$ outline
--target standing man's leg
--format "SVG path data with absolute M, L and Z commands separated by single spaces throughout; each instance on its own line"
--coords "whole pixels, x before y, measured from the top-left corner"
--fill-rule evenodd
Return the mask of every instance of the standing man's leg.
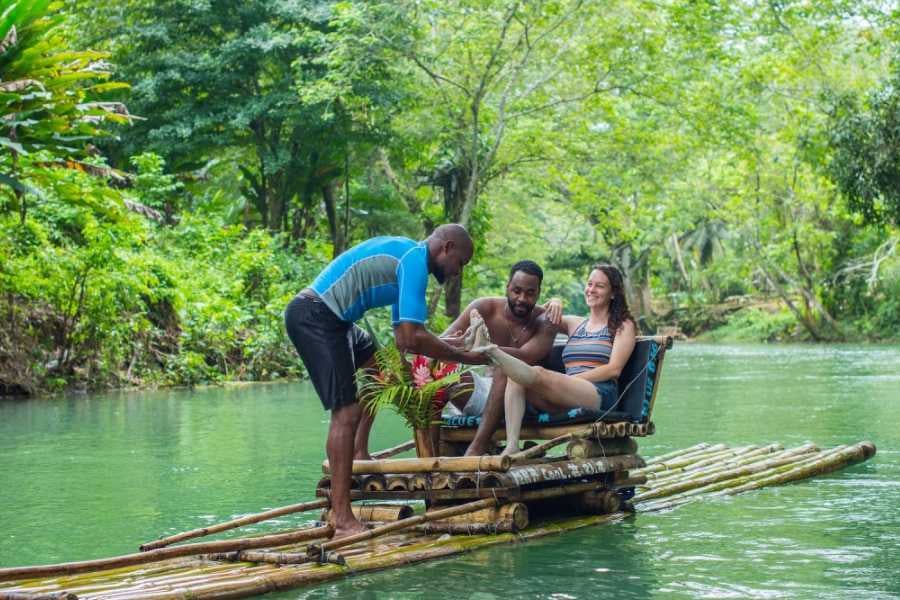
M 355 324 L 348 335 L 353 353 L 354 366 L 356 371 L 373 369 L 377 367 L 375 358 L 376 346 L 372 336 Z M 369 451 L 369 436 L 376 415 L 366 410 L 360 403 L 357 395 L 357 405 L 361 408 L 355 429 L 354 442 L 351 452 L 354 460 L 372 460 Z
M 331 473 L 331 509 L 334 521 L 333 525 L 335 529 L 334 538 L 344 537 L 365 530 L 364 526 L 357 520 L 351 509 L 350 496 L 350 488 L 352 476 L 352 465 L 354 456 L 354 440 L 363 410 L 357 402 L 331 410 L 331 419 L 326 449 Z
M 481 416 L 481 422 L 475 436 L 466 451 L 465 456 L 483 455 L 490 446 L 492 436 L 499 426 L 504 413 L 504 397 L 507 379 L 505 375 L 499 369 L 495 369 L 492 384 L 484 410 Z
M 285 313 L 285 324 L 288 335 L 297 350 L 324 408 L 332 412 L 326 451 L 332 472 L 330 502 L 335 536 L 340 538 L 366 529 L 354 516 L 351 509 L 349 493 L 352 475 L 353 445 L 361 412 L 356 396 L 355 374 L 357 357 L 362 363 L 370 359 L 373 351 L 365 342 L 351 324 L 342 321 L 318 298 L 300 293 L 289 305 Z
M 372 460 L 372 457 L 368 450 L 369 436 L 374 423 L 375 415 L 364 408 L 361 408 L 360 415 L 354 439 L 353 452 L 353 460 Z

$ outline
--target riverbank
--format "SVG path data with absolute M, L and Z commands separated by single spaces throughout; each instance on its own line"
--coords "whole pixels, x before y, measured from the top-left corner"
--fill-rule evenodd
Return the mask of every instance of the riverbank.
M 206 387 L 231 387 L 296 381 L 305 375 L 293 348 L 281 331 L 280 301 L 273 300 L 254 316 L 248 315 L 234 319 L 232 331 L 217 336 L 225 345 L 202 341 L 199 333 L 178 331 L 177 336 L 169 333 L 172 343 L 165 351 L 152 343 L 166 333 L 147 329 L 134 339 L 130 358 L 112 370 L 106 362 L 88 360 L 84 365 L 70 364 L 67 370 L 60 371 L 54 354 L 38 336 L 53 340 L 51 328 L 35 327 L 37 310 L 30 313 L 25 305 L 18 306 L 12 313 L 18 317 L 0 325 L 0 339 L 12 340 L 17 329 L 20 351 L 0 351 L 0 398 L 46 396 L 66 392 L 87 393 L 100 390 L 117 391 L 202 389 Z M 716 305 L 697 305 L 670 310 L 656 320 L 655 332 L 672 336 L 681 341 L 724 344 L 737 343 L 817 343 L 797 321 L 784 303 L 777 300 L 741 297 Z M 900 336 L 866 336 L 849 334 L 840 343 L 892 344 L 900 341 Z M 189 313 L 179 318 L 172 313 L 168 321 L 170 327 L 195 326 L 210 333 L 210 324 L 203 324 Z M 264 323 L 262 334 L 251 331 L 247 324 Z M 199 353 L 194 347 L 199 341 L 205 350 Z M 179 345 L 178 338 L 188 338 L 191 342 Z M 250 347 L 240 347 L 247 340 Z

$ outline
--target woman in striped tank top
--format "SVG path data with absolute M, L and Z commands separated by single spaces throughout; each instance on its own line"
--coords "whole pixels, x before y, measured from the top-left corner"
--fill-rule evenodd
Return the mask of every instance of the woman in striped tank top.
M 617 379 L 635 346 L 636 324 L 627 306 L 622 275 L 616 267 L 604 264 L 595 264 L 592 268 L 583 294 L 590 311 L 588 317 L 564 316 L 559 326 L 560 332 L 568 334 L 569 338 L 562 354 L 566 370 L 565 374 L 526 364 L 491 344 L 485 345 L 481 348 L 488 358 L 508 376 L 505 399 L 507 441 L 506 454 L 517 451 L 522 420 L 525 410 L 525 393 L 529 390 L 529 402 L 541 411 L 553 412 L 580 407 L 601 412 L 615 409 L 618 399 Z M 485 328 L 478 337 L 487 338 L 487 332 Z

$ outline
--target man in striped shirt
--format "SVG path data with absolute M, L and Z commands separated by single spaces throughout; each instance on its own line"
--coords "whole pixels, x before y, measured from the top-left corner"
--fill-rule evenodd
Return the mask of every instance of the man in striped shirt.
M 463 351 L 460 339 L 441 340 L 423 327 L 427 316 L 426 292 L 428 273 L 433 274 L 439 283 L 459 274 L 472 257 L 474 243 L 461 225 L 449 224 L 438 227 L 426 240 L 420 242 L 400 237 L 376 237 L 351 248 L 332 261 L 313 282 L 292 300 L 285 312 L 286 330 L 305 366 L 324 408 L 332 413 L 326 450 L 331 470 L 331 500 L 334 537 L 342 537 L 365 530 L 351 512 L 349 495 L 355 440 L 358 453 L 366 453 L 369 420 L 361 425 L 363 413 L 356 396 L 355 370 L 370 365 L 375 349 L 374 342 L 369 335 L 355 324 L 369 308 L 391 305 L 396 344 L 402 351 L 421 354 L 437 359 L 466 363 L 485 363 L 484 356 Z

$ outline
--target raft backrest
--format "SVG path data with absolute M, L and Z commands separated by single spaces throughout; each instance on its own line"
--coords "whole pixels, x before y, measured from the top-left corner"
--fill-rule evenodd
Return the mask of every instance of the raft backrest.
M 619 378 L 619 390 L 620 396 L 619 409 L 629 415 L 632 420 L 640 422 L 648 422 L 651 416 L 656 397 L 665 351 L 672 346 L 672 338 L 665 336 L 639 336 L 636 341 L 635 347 Z

